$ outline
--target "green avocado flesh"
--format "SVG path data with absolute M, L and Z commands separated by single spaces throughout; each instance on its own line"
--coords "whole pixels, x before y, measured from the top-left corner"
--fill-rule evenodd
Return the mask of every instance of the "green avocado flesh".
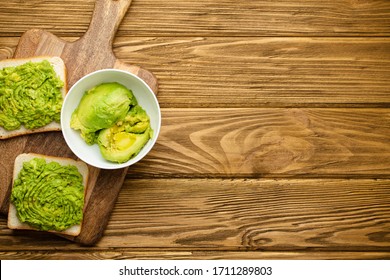
M 115 125 L 100 132 L 97 140 L 101 152 L 104 158 L 110 161 L 121 163 L 127 161 L 134 156 L 137 155 L 152 136 L 152 131 L 150 127 L 149 118 L 145 111 L 138 105 L 137 105 L 131 109 L 123 120 L 119 122 Z
M 50 63 L 46 60 L 37 63 L 29 62 L 22 65 L 14 67 L 7 67 L 0 70 L 0 126 L 7 130 L 16 130 L 23 126 L 29 129 L 39 128 L 48 124 L 53 121 L 60 122 L 60 115 L 63 98 L 61 92 L 61 88 L 65 85 L 58 77 Z
M 56 162 L 47 163 L 43 158 L 35 158 L 25 163 L 14 183 L 11 195 L 11 201 L 14 205 L 17 211 L 17 216 L 20 221 L 40 230 L 49 230 L 62 231 L 74 225 L 80 224 L 83 216 L 84 194 L 83 179 L 77 168 L 71 165 L 63 166 Z
M 136 99 L 131 90 L 118 83 L 103 83 L 87 91 L 81 100 L 78 106 L 72 115 L 70 126 L 76 130 L 80 130 L 81 136 L 89 145 L 97 144 L 103 157 L 107 160 L 112 162 L 121 163 L 125 162 L 137 155 L 152 136 L 153 132 L 150 125 L 150 118 L 140 105 L 139 107 Z

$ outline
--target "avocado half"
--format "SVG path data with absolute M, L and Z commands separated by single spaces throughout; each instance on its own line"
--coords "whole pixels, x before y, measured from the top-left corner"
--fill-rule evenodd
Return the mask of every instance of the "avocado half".
M 98 144 L 103 157 L 107 160 L 114 162 L 122 163 L 127 161 L 131 158 L 137 155 L 147 142 L 150 138 L 151 130 L 149 126 L 143 133 L 130 133 L 123 131 L 115 133 L 115 128 L 110 128 L 102 130 L 99 134 L 98 139 Z
M 103 83 L 87 91 L 82 98 L 78 106 L 71 116 L 71 127 L 77 130 L 80 130 L 82 138 L 90 145 L 94 144 L 96 141 L 96 132 L 102 129 L 108 128 L 112 126 L 117 122 L 125 117 L 129 110 L 130 106 L 136 105 L 137 102 L 131 91 L 121 84 L 114 82 L 109 83 Z
M 114 162 L 122 163 L 127 161 L 138 154 L 140 151 L 149 140 L 152 137 L 153 131 L 150 126 L 150 121 L 148 116 L 144 110 L 138 105 L 135 105 L 128 113 L 125 118 L 112 127 L 101 130 L 98 136 L 97 141 L 99 147 L 102 155 L 106 160 Z

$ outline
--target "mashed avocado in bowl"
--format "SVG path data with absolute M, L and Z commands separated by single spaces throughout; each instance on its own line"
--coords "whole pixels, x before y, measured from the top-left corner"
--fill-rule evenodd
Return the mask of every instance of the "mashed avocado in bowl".
M 155 143 L 161 126 L 161 115 L 156 96 L 143 80 L 129 72 L 113 69 L 107 69 L 94 72 L 80 79 L 69 91 L 65 99 L 61 114 L 62 130 L 65 140 L 73 152 L 81 159 L 91 165 L 105 169 L 115 169 L 130 165 L 138 161 L 148 153 Z

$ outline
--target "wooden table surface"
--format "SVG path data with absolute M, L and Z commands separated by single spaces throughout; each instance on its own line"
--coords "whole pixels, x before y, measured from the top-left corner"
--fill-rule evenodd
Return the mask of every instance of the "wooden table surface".
M 51 234 L 7 230 L 5 217 L 0 217 L 0 259 L 334 259 L 390 259 L 390 1 L 386 0 L 284 0 L 280 1 L 260 0 L 201 0 L 197 1 L 133 0 L 130 8 L 119 28 L 113 46 L 115 55 L 124 62 L 141 66 L 153 72 L 159 80 L 159 98 L 162 111 L 162 129 L 157 143 L 149 155 L 130 169 L 103 237 L 95 246 L 83 246 Z M 0 59 L 11 58 L 22 32 L 32 28 L 41 28 L 69 41 L 77 40 L 87 30 L 94 6 L 93 0 L 39 1 L 0 0 Z

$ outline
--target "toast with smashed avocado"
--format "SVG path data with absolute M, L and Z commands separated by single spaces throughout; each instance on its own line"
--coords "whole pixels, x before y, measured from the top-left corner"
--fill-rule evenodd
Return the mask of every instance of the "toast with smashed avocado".
M 63 100 L 67 91 L 66 68 L 63 61 L 60 57 L 43 56 L 19 59 L 9 59 L 0 61 L 0 139 L 4 139 L 17 136 L 40 132 L 57 131 L 61 129 L 60 122 L 60 114 Z
M 84 200 L 86 188 L 88 180 L 88 167 L 84 162 L 62 157 L 55 157 L 30 153 L 19 155 L 15 161 L 12 187 L 8 217 L 8 227 L 12 229 L 23 229 L 52 232 L 70 236 L 76 236 L 80 234 L 83 217 Z

